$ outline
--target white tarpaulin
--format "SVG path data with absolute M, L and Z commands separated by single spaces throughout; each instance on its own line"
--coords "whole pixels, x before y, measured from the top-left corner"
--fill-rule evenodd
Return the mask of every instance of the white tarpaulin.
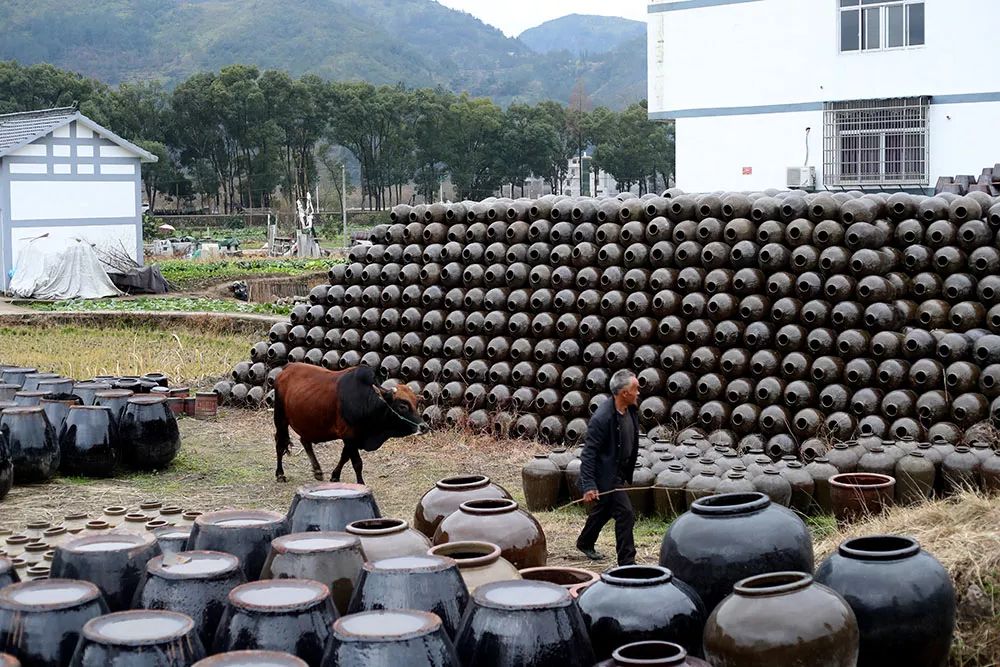
M 9 287 L 9 292 L 13 297 L 50 300 L 80 298 L 87 299 L 121 295 L 120 291 L 116 288 L 90 244 L 80 239 L 53 239 L 45 235 L 29 242 L 20 252 Z

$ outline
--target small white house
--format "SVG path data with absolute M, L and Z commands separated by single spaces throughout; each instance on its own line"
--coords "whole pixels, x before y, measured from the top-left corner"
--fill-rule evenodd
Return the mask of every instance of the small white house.
M 1000 70 L 990 64 L 1000 20 L 1000 3 L 996 0 L 655 0 L 648 5 L 648 116 L 654 120 L 676 119 L 676 184 L 687 191 L 751 190 L 811 184 L 818 189 L 932 189 L 940 176 L 973 175 L 1000 161 Z
M 21 249 L 32 239 L 45 234 L 51 239 L 81 238 L 99 249 L 103 247 L 123 248 L 139 264 L 143 258 L 140 162 L 156 162 L 156 157 L 94 122 L 72 107 L 0 115 L 0 262 L 3 288 L 8 286 L 9 273 L 16 264 Z

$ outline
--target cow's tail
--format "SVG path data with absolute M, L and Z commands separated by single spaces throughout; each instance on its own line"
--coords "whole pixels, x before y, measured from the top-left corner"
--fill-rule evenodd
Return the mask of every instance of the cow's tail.
M 289 424 L 286 417 L 283 399 L 277 388 L 275 388 L 274 399 L 274 407 L 273 416 L 275 428 L 275 437 L 276 451 L 279 458 L 288 453 L 290 448 L 290 443 Z

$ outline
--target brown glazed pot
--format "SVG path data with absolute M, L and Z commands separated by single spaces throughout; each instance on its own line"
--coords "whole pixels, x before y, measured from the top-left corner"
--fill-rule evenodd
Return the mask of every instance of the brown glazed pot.
M 520 509 L 515 501 L 508 499 L 480 499 L 463 502 L 457 511 L 443 520 L 434 535 L 434 545 L 455 541 L 489 541 L 500 546 L 502 556 L 519 568 L 537 567 L 546 565 L 547 556 L 546 539 L 540 524 L 532 515 Z
M 575 590 L 580 591 L 598 581 L 601 577 L 596 573 L 579 568 L 567 567 L 547 566 L 543 567 L 528 568 L 518 571 L 522 579 L 534 581 L 543 581 L 561 586 L 571 591 Z
M 564 475 L 558 464 L 551 460 L 549 454 L 537 454 L 526 463 L 521 472 L 526 507 L 530 511 L 544 511 L 553 508 L 558 502 Z
M 737 583 L 732 594 L 721 602 L 711 615 L 705 628 L 704 645 L 707 660 L 716 667 L 854 667 L 858 658 L 859 629 L 854 613 L 841 596 L 825 586 L 813 582 L 812 575 L 800 572 L 777 572 L 750 577 Z
M 469 500 L 511 498 L 510 494 L 500 486 L 491 482 L 490 478 L 482 475 L 464 475 L 445 478 L 437 482 L 434 487 L 425 493 L 418 503 L 414 516 L 413 527 L 432 539 L 440 523 L 449 515 L 456 511 L 462 503 Z
M 869 515 L 879 514 L 893 503 L 896 480 L 891 476 L 874 473 L 848 473 L 836 475 L 830 478 L 831 500 L 834 516 L 840 521 L 853 521 Z
M 432 547 L 427 553 L 434 555 L 451 558 L 458 564 L 459 571 L 470 593 L 474 592 L 479 586 L 497 581 L 517 580 L 522 577 L 515 566 L 501 556 L 500 546 L 487 542 L 465 541 L 445 543 Z
M 346 532 L 360 538 L 362 551 L 366 561 L 372 562 L 388 558 L 413 555 L 424 555 L 431 546 L 431 542 L 425 535 L 414 529 L 413 530 L 405 520 L 389 518 L 375 518 L 362 520 L 353 522 L 346 527 Z

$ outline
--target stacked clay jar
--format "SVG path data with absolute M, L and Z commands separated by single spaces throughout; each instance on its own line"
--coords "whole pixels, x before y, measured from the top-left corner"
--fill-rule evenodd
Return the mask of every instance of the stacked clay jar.
M 894 194 L 772 192 L 690 195 L 672 189 L 660 196 L 599 199 L 547 196 L 535 201 L 501 199 L 393 209 L 393 224 L 374 227 L 370 244 L 353 247 L 348 264 L 331 267 L 328 284 L 312 289 L 309 304 L 301 304 L 233 370 L 235 385 L 220 384 L 219 391 L 235 402 L 263 403 L 281 366 L 294 360 L 339 369 L 364 364 L 378 368 L 383 377 L 411 384 L 427 400 L 426 419 L 573 445 L 581 439 L 588 415 L 607 394 L 609 376 L 622 367 L 636 370 L 642 387 L 641 422 L 655 436 L 657 426 L 697 430 L 717 443 L 747 449 L 762 446 L 772 456 L 794 454 L 832 438 L 845 440 L 862 435 L 959 443 L 967 429 L 989 418 L 1000 392 L 1000 257 L 996 239 L 1000 206 L 984 192 L 930 197 Z

